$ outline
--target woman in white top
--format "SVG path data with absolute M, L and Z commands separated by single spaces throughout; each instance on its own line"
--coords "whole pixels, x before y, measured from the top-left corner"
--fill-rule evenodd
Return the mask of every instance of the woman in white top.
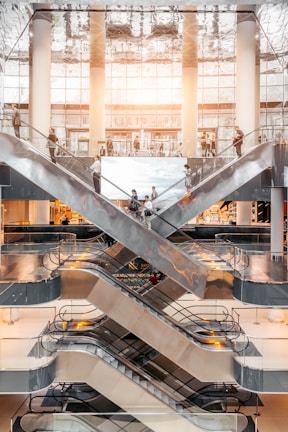
M 187 192 L 190 192 L 192 185 L 192 171 L 191 167 L 187 164 L 184 165 L 185 171 L 184 170 L 185 176 L 185 185 Z
M 92 171 L 93 180 L 95 191 L 96 193 L 100 193 L 100 186 L 101 170 L 101 166 L 100 157 L 97 155 L 96 155 L 93 163 L 90 167 L 90 168 Z
M 153 208 L 152 201 L 150 200 L 148 195 L 145 195 L 145 200 L 143 204 L 142 215 L 141 215 L 143 219 L 144 223 L 147 227 L 149 229 L 151 229 L 151 225 L 150 218 L 153 214 Z

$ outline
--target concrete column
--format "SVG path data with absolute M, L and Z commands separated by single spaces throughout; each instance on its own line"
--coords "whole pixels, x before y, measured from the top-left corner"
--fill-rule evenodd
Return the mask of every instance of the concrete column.
M 49 132 L 51 113 L 51 90 L 50 86 L 51 64 L 51 17 L 49 13 L 36 12 L 31 24 L 30 51 L 30 89 L 29 112 L 29 123 L 40 132 L 47 136 Z M 46 139 L 44 138 L 34 130 L 30 129 L 30 139 L 35 143 L 45 148 L 46 144 Z
M 257 30 L 255 16 L 253 13 L 255 6 L 239 6 L 237 10 L 240 12 L 237 16 L 237 32 L 236 55 L 236 114 L 235 125 L 238 125 L 243 132 L 247 134 L 253 131 L 258 127 L 260 107 L 259 106 L 259 89 L 260 83 L 259 76 L 256 78 L 259 73 L 259 65 L 257 68 L 256 34 Z M 237 202 L 237 224 L 242 225 L 251 225 L 251 218 L 252 202 Z M 257 131 L 244 140 L 242 155 L 245 151 L 245 146 L 253 146 L 257 141 L 258 133 Z M 252 12 L 245 13 L 240 11 L 250 9 Z
M 183 89 L 182 104 L 182 126 L 183 148 L 183 155 L 187 157 L 196 157 L 197 141 L 198 115 L 197 86 L 198 82 L 197 34 L 198 26 L 196 16 L 192 8 L 186 8 L 184 13 L 183 36 L 183 49 L 182 72 L 182 85 Z
M 257 42 L 259 40 L 260 30 L 258 22 L 256 22 L 255 30 L 256 32 L 255 36 L 256 44 L 256 59 L 255 80 L 255 128 L 258 129 L 260 125 L 260 48 Z M 261 135 L 261 131 L 258 131 L 257 134 L 258 136 Z M 256 9 L 256 13 L 260 6 L 256 6 L 257 10 Z
M 251 225 L 252 207 L 252 202 L 248 201 L 238 201 L 237 204 L 236 225 Z
M 29 203 L 29 220 L 31 224 L 49 224 L 50 222 L 50 204 L 49 200 L 30 200 Z
M 284 193 L 283 188 L 271 188 L 271 255 L 273 259 L 277 260 L 283 258 L 284 242 L 284 235 L 283 231 L 284 219 Z
M 95 155 L 98 151 L 98 141 L 105 138 L 105 14 L 101 12 L 91 12 L 90 15 L 90 110 L 89 114 L 90 130 L 89 155 Z
M 255 36 L 257 31 L 255 16 L 252 12 L 244 13 L 237 14 L 237 35 L 236 58 L 236 117 L 235 122 L 243 131 L 245 135 L 255 130 L 258 124 L 255 119 L 259 117 L 259 101 L 258 97 L 260 91 L 256 87 L 256 82 L 259 87 L 259 80 L 256 80 L 256 73 L 260 71 L 256 66 L 256 41 Z M 251 135 L 251 138 L 244 140 L 244 145 L 254 146 L 257 141 L 257 137 Z M 238 6 L 238 11 L 241 11 L 241 8 L 248 9 L 247 6 L 243 7 Z M 253 11 L 253 6 L 249 6 L 249 10 Z M 256 116 L 256 111 L 258 115 Z

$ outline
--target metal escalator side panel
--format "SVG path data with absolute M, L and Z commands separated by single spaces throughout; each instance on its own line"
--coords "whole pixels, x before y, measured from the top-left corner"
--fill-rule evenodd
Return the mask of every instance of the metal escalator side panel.
M 128 215 L 118 206 L 106 198 L 94 192 L 93 185 L 89 184 L 58 164 L 52 163 L 47 155 L 42 154 L 31 144 L 8 134 L 0 133 L 1 157 L 2 161 L 50 194 L 68 205 L 129 249 L 137 255 L 142 257 L 160 271 L 193 293 L 198 297 L 203 298 L 206 284 L 206 270 L 192 260 L 176 246 L 171 243 L 152 230 L 148 230 L 144 225 Z
M 35 432 L 36 430 L 48 432 L 60 431 L 63 432 L 69 432 L 78 430 L 82 432 L 92 432 L 96 430 L 94 426 L 89 424 L 89 419 L 94 416 L 90 415 L 83 416 L 71 413 L 66 412 L 62 413 L 61 412 L 55 413 L 44 413 L 28 413 L 24 415 L 21 419 L 20 424 L 21 428 L 26 432 Z
M 239 413 L 234 414 L 201 413 L 197 412 L 185 413 L 177 412 L 172 408 L 152 393 L 148 391 L 141 385 L 119 371 L 104 361 L 82 352 L 67 352 L 61 351 L 58 356 L 58 371 L 57 378 L 59 382 L 75 382 L 80 381 L 85 382 L 115 404 L 120 407 L 128 413 L 132 415 L 142 423 L 156 432 L 163 432 L 163 423 L 155 418 L 153 414 L 161 414 L 162 421 L 166 417 L 165 426 L 165 431 L 170 432 L 174 432 L 176 428 L 183 431 L 198 432 L 205 430 L 217 431 L 227 431 L 236 432 L 245 430 L 238 427 L 240 423 L 239 418 L 245 420 L 245 416 Z
M 164 237 L 167 237 L 175 231 L 175 227 L 181 227 L 190 220 L 195 217 L 218 201 L 224 198 L 254 178 L 266 169 L 272 165 L 272 151 L 273 147 L 271 142 L 266 142 L 258 146 L 252 148 L 240 158 L 234 160 L 206 178 L 192 189 L 191 193 L 187 194 L 180 200 L 160 213 L 160 217 L 153 218 L 151 221 L 152 229 Z
M 65 284 L 66 298 L 75 298 L 72 296 L 75 292 L 71 282 L 76 277 L 78 289 L 89 302 L 98 308 L 111 319 L 146 343 L 192 375 L 203 381 L 220 382 L 230 382 L 233 378 L 231 364 L 231 358 L 233 354 L 231 349 L 220 350 L 217 343 L 214 350 L 208 349 L 196 343 L 184 333 L 179 331 L 179 329 L 159 316 L 158 313 L 154 313 L 139 301 L 118 288 L 117 283 L 114 283 L 99 271 L 95 269 L 76 269 L 70 270 L 62 267 L 61 272 L 61 279 L 66 280 Z M 95 282 L 93 287 L 93 275 Z M 209 364 L 209 370 L 205 365 Z M 79 286 L 78 281 L 82 281 Z M 69 291 L 72 293 L 69 297 Z

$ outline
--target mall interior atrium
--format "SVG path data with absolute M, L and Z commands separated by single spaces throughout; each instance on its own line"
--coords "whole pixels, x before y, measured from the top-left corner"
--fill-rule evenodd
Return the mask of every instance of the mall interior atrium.
M 288 272 L 287 268 L 288 66 L 288 5 L 286 1 L 234 1 L 160 2 L 126 0 L 117 5 L 114 1 L 53 1 L 5 0 L 0 2 L 0 109 L 1 250 L 0 267 L 0 432 L 112 432 L 201 432 L 286 432 L 288 419 Z

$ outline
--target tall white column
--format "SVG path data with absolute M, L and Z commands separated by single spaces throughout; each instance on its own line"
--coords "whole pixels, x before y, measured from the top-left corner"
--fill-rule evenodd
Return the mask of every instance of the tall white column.
M 98 151 L 98 140 L 105 139 L 105 14 L 101 12 L 91 12 L 90 15 L 90 103 L 89 120 L 90 126 L 89 128 L 90 132 L 89 155 L 95 155 Z
M 48 137 L 50 126 L 56 126 L 50 124 L 51 120 L 51 87 L 50 83 L 51 77 L 51 14 L 47 13 L 37 12 L 37 5 L 35 5 L 35 13 L 31 23 L 30 34 L 30 81 L 29 104 L 29 123 L 34 129 L 30 129 L 30 140 L 42 150 L 47 151 L 46 146 L 46 138 L 36 131 L 38 131 Z M 44 202 L 40 201 L 36 204 L 32 200 L 32 205 L 29 201 L 29 217 L 30 223 L 41 223 L 45 224 L 49 223 L 49 211 L 46 210 L 49 205 L 49 201 Z M 45 208 L 44 212 L 35 211 L 35 207 Z M 42 214 L 38 218 L 37 214 Z
M 30 50 L 30 90 L 29 113 L 29 121 L 32 126 L 47 136 L 49 132 L 51 113 L 51 90 L 50 86 L 51 66 L 51 16 L 47 13 L 36 12 L 31 25 Z M 46 143 L 46 139 L 41 136 L 31 129 L 30 132 L 30 138 L 33 142 L 45 147 Z
M 237 16 L 237 35 L 236 58 L 236 116 L 235 123 L 243 130 L 244 134 L 250 133 L 256 129 L 256 109 L 259 113 L 259 108 L 258 89 L 256 89 L 256 81 L 259 86 L 259 80 L 256 80 L 256 73 L 260 70 L 256 66 L 256 41 L 255 37 L 257 28 L 254 13 L 239 13 Z M 249 144 L 253 145 L 256 143 L 249 140 Z M 241 7 L 238 7 L 238 11 L 241 11 Z M 248 9 L 246 5 L 244 9 Z M 253 7 L 249 7 L 250 11 Z
M 260 47 L 257 43 L 259 40 L 260 29 L 257 21 L 255 28 L 256 52 L 256 59 L 255 80 L 255 129 L 258 129 L 260 125 L 260 73 L 261 68 L 260 65 Z M 260 5 L 256 6 L 256 12 L 257 12 L 260 6 L 258 6 Z M 257 133 L 258 136 L 262 134 L 259 130 Z
M 257 67 L 256 35 L 257 29 L 256 22 L 254 14 L 250 12 L 246 13 L 241 13 L 241 9 L 247 10 L 247 6 L 239 6 L 237 10 L 240 12 L 237 16 L 237 33 L 236 56 L 236 114 L 235 125 L 238 125 L 243 132 L 247 134 L 253 131 L 258 127 L 260 107 L 259 106 L 259 89 L 260 81 L 257 77 L 257 73 L 259 76 L 259 67 Z M 237 202 L 237 224 L 242 225 L 251 224 L 251 217 L 252 203 L 244 202 Z M 257 142 L 258 133 L 253 133 L 248 139 L 244 139 L 242 154 L 245 150 L 245 145 L 252 146 Z M 249 6 L 249 10 L 253 10 L 253 6 Z
M 252 215 L 252 202 L 250 201 L 238 201 L 237 203 L 237 207 L 236 224 L 239 225 L 251 225 Z
M 283 188 L 271 188 L 271 254 L 272 258 L 276 260 L 281 258 L 283 256 L 284 240 L 283 226 L 284 222 L 284 193 Z
M 50 222 L 50 202 L 47 200 L 30 200 L 29 203 L 29 219 L 31 224 L 49 224 Z
M 192 8 L 186 8 L 184 13 L 183 36 L 183 47 L 182 70 L 182 126 L 183 148 L 183 156 L 192 157 L 196 156 L 197 144 L 198 112 L 198 100 L 197 96 L 198 74 L 197 32 L 198 27 L 197 23 L 196 14 L 194 13 Z

